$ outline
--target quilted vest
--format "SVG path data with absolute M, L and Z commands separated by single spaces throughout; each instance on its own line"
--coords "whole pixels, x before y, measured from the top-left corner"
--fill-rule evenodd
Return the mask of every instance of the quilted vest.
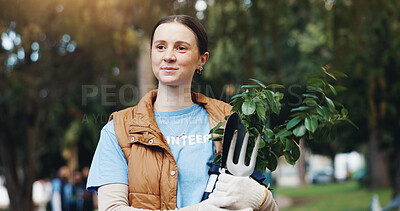
M 153 210 L 172 210 L 176 208 L 176 199 L 178 168 L 175 160 L 163 135 L 158 127 L 153 114 L 153 104 L 157 95 L 157 90 L 153 90 L 145 95 L 137 105 L 111 114 L 109 121 L 113 119 L 116 137 L 126 158 L 128 166 L 129 205 L 137 208 Z M 209 115 L 209 121 L 211 129 L 219 123 L 225 121 L 225 117 L 231 113 L 232 107 L 228 104 L 218 100 L 209 98 L 199 93 L 192 93 L 192 100 L 206 109 Z M 216 151 L 216 155 L 220 153 L 222 148 L 222 141 L 214 142 Z

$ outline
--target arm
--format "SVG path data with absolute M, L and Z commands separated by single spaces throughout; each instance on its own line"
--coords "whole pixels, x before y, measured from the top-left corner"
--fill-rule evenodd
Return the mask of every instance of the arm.
M 99 211 L 112 211 L 116 210 L 125 211 L 132 211 L 141 210 L 131 207 L 129 207 L 128 198 L 128 186 L 124 184 L 107 184 L 109 185 L 104 185 L 98 188 L 98 207 Z
M 128 186 L 124 184 L 108 184 L 102 186 L 98 188 L 98 207 L 99 211 L 147 211 L 144 209 L 140 209 L 129 206 L 128 197 Z M 179 209 L 181 211 L 207 211 L 212 210 L 221 211 L 225 211 L 227 210 L 220 207 L 228 207 L 234 202 L 232 198 L 226 197 L 215 197 L 212 199 L 208 199 L 198 204 L 197 204 Z M 248 209 L 242 209 L 242 211 L 248 211 L 253 209 L 246 208 Z

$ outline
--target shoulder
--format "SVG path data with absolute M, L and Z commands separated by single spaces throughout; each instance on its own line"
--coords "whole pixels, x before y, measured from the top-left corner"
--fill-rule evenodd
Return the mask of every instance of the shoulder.
M 214 116 L 222 116 L 224 117 L 232 113 L 232 106 L 227 103 L 217 99 L 211 98 L 199 93 L 194 93 L 193 91 L 192 95 L 192 99 L 197 103 L 204 106 L 209 113 Z
M 220 100 L 215 99 L 211 98 L 209 98 L 210 106 L 215 107 L 213 108 L 217 108 L 222 111 L 225 115 L 229 115 L 230 114 L 232 110 L 232 106 L 229 104 Z
M 114 120 L 114 123 L 121 123 L 131 118 L 133 118 L 134 113 L 136 109 L 136 106 L 132 107 L 130 107 L 125 109 L 113 112 L 110 116 L 108 121 Z

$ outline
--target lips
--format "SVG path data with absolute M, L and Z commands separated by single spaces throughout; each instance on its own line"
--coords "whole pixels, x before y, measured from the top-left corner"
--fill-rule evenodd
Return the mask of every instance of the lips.
M 161 70 L 165 72 L 170 73 L 175 71 L 179 69 L 178 68 L 170 67 L 162 67 Z

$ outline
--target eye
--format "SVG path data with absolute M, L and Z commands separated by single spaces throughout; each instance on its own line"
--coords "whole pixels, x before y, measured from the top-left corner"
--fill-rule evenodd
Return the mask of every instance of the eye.
M 156 45 L 156 49 L 157 49 L 161 50 L 165 48 L 165 46 L 163 45 Z
M 179 46 L 178 45 L 177 50 L 182 51 L 186 50 L 187 48 L 183 46 Z

